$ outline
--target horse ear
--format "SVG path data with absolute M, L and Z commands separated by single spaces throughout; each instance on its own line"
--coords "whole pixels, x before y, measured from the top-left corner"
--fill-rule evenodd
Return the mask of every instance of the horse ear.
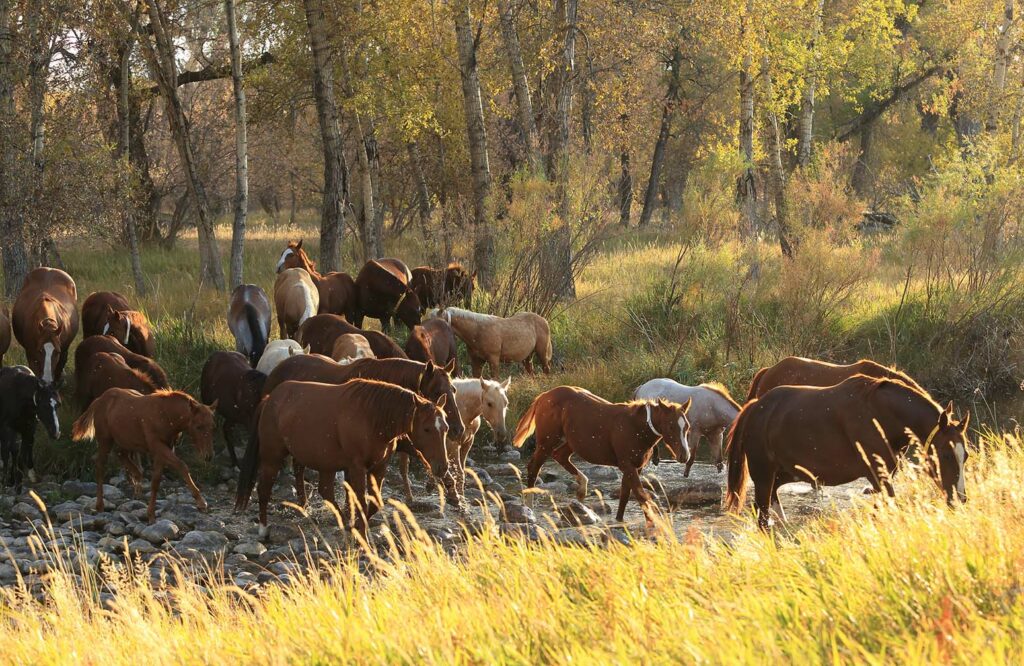
M 953 413 L 954 405 L 952 400 L 950 400 L 945 410 L 946 414 L 951 416 Z
M 685 403 L 681 404 L 681 409 L 684 414 L 686 414 L 690 408 L 692 403 L 692 398 L 688 398 Z
M 456 359 L 452 358 L 444 367 L 445 372 L 450 375 L 454 372 L 456 365 Z
M 510 376 L 506 378 L 506 379 L 501 385 L 502 389 L 507 391 L 509 389 L 511 382 L 511 376 Z
M 215 412 L 219 403 L 219 398 L 218 398 L 213 401 L 213 402 L 209 407 L 209 408 L 211 412 Z
M 968 411 L 963 419 L 960 424 L 961 431 L 966 434 L 970 421 L 971 415 L 969 411 Z
M 303 244 L 303 240 L 305 239 L 300 238 L 296 245 L 296 249 L 301 249 Z
M 442 394 L 439 398 L 435 403 L 439 409 L 443 409 L 447 403 L 447 394 Z

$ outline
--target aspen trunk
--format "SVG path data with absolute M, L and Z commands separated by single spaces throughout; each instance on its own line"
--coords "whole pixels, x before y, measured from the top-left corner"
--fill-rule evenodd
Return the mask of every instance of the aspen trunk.
M 765 108 L 767 112 L 768 126 L 770 139 L 769 158 L 769 170 L 772 183 L 776 216 L 777 233 L 781 251 L 788 258 L 792 258 L 793 252 L 788 223 L 788 206 L 786 196 L 785 175 L 782 160 L 782 146 L 783 140 L 777 115 L 772 106 L 773 102 L 773 86 L 769 61 L 766 56 L 762 63 L 762 74 L 764 81 Z
M 0 248 L 2 253 L 6 296 L 12 300 L 19 292 L 28 270 L 28 255 L 24 234 L 24 219 L 18 198 L 17 141 L 14 132 L 16 128 L 15 93 L 15 79 L 12 37 L 14 3 L 10 0 L 0 0 L 0 234 L 3 238 Z
M 747 42 L 747 22 L 753 14 L 753 1 L 748 0 L 746 12 L 741 18 L 741 43 L 745 53 L 742 62 L 739 80 L 740 104 L 739 139 L 740 151 L 744 164 L 744 168 L 737 185 L 737 198 L 740 210 L 743 217 L 744 233 L 748 238 L 756 238 L 758 228 L 754 156 L 753 157 L 754 121 L 754 104 L 755 82 L 752 72 L 753 63 Z
M 518 123 L 530 165 L 534 172 L 539 172 L 542 167 L 542 159 L 539 144 L 539 135 L 535 119 L 531 94 L 516 27 L 509 0 L 498 0 L 497 4 L 502 37 L 512 76 L 513 89 L 516 100 Z
M 120 82 L 118 100 L 120 118 L 120 159 L 126 193 L 130 189 L 127 185 L 131 174 L 131 141 L 130 102 L 129 98 L 131 41 L 128 41 L 121 53 L 120 72 Z M 141 258 L 134 207 L 127 195 L 123 217 L 124 231 L 128 245 L 130 262 L 136 294 L 143 297 L 147 291 Z
M 234 111 L 236 136 L 235 148 L 236 186 L 230 262 L 230 279 L 232 288 L 243 283 L 244 246 L 248 203 L 248 158 L 246 97 L 244 88 L 240 49 L 234 0 L 225 0 L 224 5 L 227 23 L 231 65 L 231 73 L 235 107 Z
M 809 48 L 811 55 L 811 70 L 807 78 L 806 86 L 802 94 L 798 128 L 797 164 L 803 168 L 809 166 L 813 153 L 813 131 L 818 61 L 817 52 L 817 45 L 822 25 L 825 0 L 818 0 L 812 26 L 812 33 Z
M 659 132 L 652 156 L 651 171 L 644 197 L 644 201 L 638 225 L 642 227 L 647 225 L 650 221 L 657 203 L 658 194 L 665 158 L 667 144 L 670 136 L 671 126 L 678 105 L 680 94 L 680 73 L 682 54 L 677 44 L 673 50 L 669 66 L 671 70 L 667 93 L 663 102 L 662 114 Z

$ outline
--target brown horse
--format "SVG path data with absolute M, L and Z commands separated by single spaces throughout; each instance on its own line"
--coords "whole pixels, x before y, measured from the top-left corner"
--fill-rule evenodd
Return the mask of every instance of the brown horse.
M 216 413 L 223 417 L 222 431 L 228 453 L 233 465 L 238 466 L 238 460 L 235 448 L 235 442 L 231 435 L 233 428 L 240 425 L 250 433 L 256 409 L 262 397 L 262 389 L 267 377 L 261 372 L 252 369 L 247 358 L 239 352 L 215 351 L 210 356 L 202 369 L 200 385 L 200 400 L 207 405 L 216 405 Z
M 109 388 L 117 387 L 134 390 L 144 394 L 150 394 L 159 389 L 148 375 L 129 366 L 123 357 L 114 353 L 100 352 L 86 357 L 81 365 L 76 361 L 75 371 L 76 383 L 76 399 L 82 408 L 86 408 Z
M 300 381 L 339 384 L 358 378 L 371 379 L 388 382 L 416 392 L 429 400 L 436 401 L 443 395 L 446 399 L 446 412 L 452 437 L 461 439 L 466 428 L 459 413 L 451 378 L 447 370 L 430 362 L 426 364 L 405 359 L 361 359 L 346 365 L 338 364 L 328 357 L 316 354 L 305 354 L 291 357 L 281 362 L 268 377 L 263 387 L 263 396 L 269 395 L 279 386 L 287 381 Z
M 308 319 L 316 315 L 319 305 L 319 294 L 311 279 L 310 275 L 303 269 L 294 268 L 281 271 L 275 280 L 274 293 L 274 301 L 279 327 L 280 338 L 294 338 L 299 326 Z
M 264 290 L 257 285 L 243 284 L 236 287 L 231 294 L 227 316 L 228 326 L 235 339 L 237 352 L 244 354 L 249 360 L 250 366 L 255 368 L 263 354 L 269 339 L 272 312 L 270 302 Z
M 349 362 L 365 358 L 376 358 L 376 357 L 366 337 L 360 334 L 350 333 L 346 333 L 341 335 L 335 340 L 330 357 L 337 362 Z
M 152 459 L 151 494 L 147 513 L 150 523 L 155 520 L 156 499 L 164 468 L 169 467 L 178 472 L 191 492 L 199 509 L 205 511 L 207 506 L 186 465 L 173 451 L 180 433 L 186 432 L 199 453 L 207 460 L 211 456 L 215 412 L 184 393 L 175 391 L 161 391 L 148 395 L 122 388 L 112 388 L 99 397 L 73 424 L 72 440 L 76 442 L 93 438 L 97 443 L 96 467 L 97 487 L 96 511 L 104 511 L 103 486 L 105 479 L 107 458 L 112 448 L 116 451 L 137 493 L 142 479 L 142 471 L 132 458 L 131 453 L 148 453 Z
M 423 362 L 432 361 L 436 364 L 444 366 L 450 362 L 454 363 L 452 374 L 457 375 L 459 371 L 457 357 L 457 350 L 454 333 L 450 325 L 446 321 L 436 318 L 426 320 L 420 325 L 413 327 L 405 345 L 405 351 L 410 359 Z
M 460 264 L 452 262 L 444 269 L 437 269 L 427 266 L 412 268 L 410 285 L 419 299 L 422 308 L 444 307 L 458 303 L 467 308 L 471 307 L 472 297 L 476 282 L 476 273 L 471 274 Z
M 753 480 L 758 524 L 763 530 L 771 526 L 770 509 L 784 522 L 785 518 L 776 490 L 783 484 L 802 481 L 828 486 L 844 484 L 866 476 L 876 491 L 884 488 L 890 496 L 894 493 L 890 479 L 896 468 L 897 460 L 913 443 L 922 442 L 930 470 L 952 504 L 954 492 L 965 501 L 963 469 L 967 457 L 966 438 L 969 416 L 961 424 L 952 418 L 952 403 L 944 410 L 925 393 L 900 381 L 856 375 L 832 387 L 780 386 L 744 406 L 730 431 L 726 446 L 729 466 L 726 505 L 732 512 L 743 506 L 748 478 Z
M 380 359 L 391 358 L 407 358 L 406 353 L 389 337 L 382 332 L 360 329 L 347 321 L 341 316 L 330 314 L 320 314 L 306 320 L 296 333 L 295 339 L 301 344 L 309 347 L 311 352 L 327 356 L 332 354 L 336 339 L 343 334 L 358 334 L 366 338 L 375 356 Z
M 108 334 L 113 336 L 133 352 L 152 358 L 155 356 L 155 340 L 144 313 L 132 309 L 126 297 L 117 292 L 103 291 L 94 292 L 87 297 L 82 306 L 82 321 L 83 337 Z
M 355 280 L 358 296 L 358 306 L 350 320 L 355 326 L 362 328 L 364 318 L 368 316 L 379 319 L 385 332 L 389 332 L 392 318 L 397 316 L 409 329 L 420 323 L 420 315 L 421 305 L 417 296 L 410 287 L 411 273 L 406 265 L 397 259 L 369 260 L 361 269 Z
M 638 401 L 626 403 L 611 403 L 581 388 L 560 386 L 540 394 L 519 421 L 512 443 L 518 449 L 530 435 L 536 432 L 536 449 L 527 466 L 526 488 L 534 486 L 542 465 L 550 455 L 577 480 L 577 498 L 582 500 L 587 493 L 588 479 L 569 459 L 575 454 L 592 464 L 618 467 L 623 474 L 616 520 L 622 521 L 631 492 L 642 505 L 649 528 L 653 524 L 648 505 L 651 499 L 643 486 L 639 472 L 648 462 L 658 442 L 664 440 L 677 460 L 683 463 L 689 456 L 687 441 L 689 424 L 686 414 L 690 401 L 682 405 L 662 401 Z
M 521 312 L 507 318 L 450 307 L 437 312 L 437 317 L 449 323 L 458 337 L 466 344 L 475 377 L 481 377 L 484 363 L 488 364 L 492 378 L 497 378 L 501 362 L 521 362 L 526 372 L 533 373 L 533 357 L 537 356 L 546 374 L 550 373 L 553 350 L 548 322 L 542 316 L 528 312 Z
M 13 334 L 24 349 L 28 365 L 35 375 L 47 383 L 54 383 L 60 379 L 67 360 L 67 352 L 78 331 L 79 323 L 79 313 L 77 307 L 77 290 L 73 279 L 64 271 L 45 267 L 35 269 L 28 273 L 13 307 L 12 316 Z
M 147 375 L 153 384 L 159 389 L 165 389 L 169 387 L 168 377 L 160 365 L 155 361 L 148 357 L 132 352 L 111 336 L 107 335 L 98 335 L 85 338 L 77 347 L 75 353 L 75 367 L 83 367 L 87 365 L 89 356 L 105 352 L 120 356 L 130 367 Z
M 319 471 L 319 491 L 324 500 L 336 506 L 334 482 L 336 472 L 341 470 L 359 506 L 351 505 L 355 527 L 365 540 L 368 521 L 380 506 L 379 496 L 387 467 L 400 439 L 410 438 L 414 450 L 435 477 L 442 481 L 450 496 L 454 490 L 445 443 L 448 426 L 444 415 L 445 397 L 434 403 L 396 385 L 370 380 L 354 380 L 342 385 L 290 381 L 281 385 L 258 407 L 258 424 L 242 466 L 236 498 L 236 510 L 246 509 L 258 475 L 259 533 L 261 537 L 267 534 L 267 507 L 275 480 L 287 457 L 292 456 L 294 462 L 297 500 L 300 505 L 305 504 L 306 496 L 303 471 L 308 467 Z M 367 502 L 367 493 L 372 493 L 376 501 Z
M 807 358 L 790 356 L 783 359 L 773 366 L 761 369 L 754 375 L 748 395 L 747 401 L 760 397 L 773 388 L 784 385 L 826 387 L 838 384 L 848 378 L 859 374 L 869 377 L 895 379 L 926 393 L 916 382 L 903 372 L 865 359 L 849 365 L 840 365 Z
M 319 304 L 318 313 L 329 313 L 353 317 L 357 303 L 357 291 L 355 282 L 349 274 L 342 272 L 333 272 L 323 275 L 316 270 L 315 265 L 302 248 L 303 240 L 291 241 L 282 253 L 277 266 L 277 273 L 292 268 L 300 268 L 306 271 L 319 292 Z
M 5 304 L 0 303 L 0 366 L 2 366 L 4 357 L 10 346 L 11 340 L 11 326 L 8 308 Z

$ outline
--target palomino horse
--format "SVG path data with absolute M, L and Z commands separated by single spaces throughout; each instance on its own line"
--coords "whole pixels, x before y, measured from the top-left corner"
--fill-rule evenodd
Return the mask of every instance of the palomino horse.
M 235 339 L 236 351 L 244 355 L 249 359 L 250 367 L 255 368 L 263 354 L 269 339 L 272 312 L 270 302 L 264 290 L 257 285 L 249 284 L 241 284 L 234 289 L 230 297 L 227 315 L 228 326 Z
M 357 291 L 355 282 L 349 274 L 342 272 L 333 272 L 323 275 L 316 270 L 315 265 L 302 248 L 303 240 L 291 241 L 282 253 L 277 265 L 277 273 L 292 268 L 303 268 L 309 275 L 319 294 L 319 313 L 331 313 L 350 317 L 354 316 L 357 303 Z
M 539 360 L 545 373 L 551 373 L 552 345 L 548 322 L 542 316 L 528 312 L 521 312 L 507 318 L 450 307 L 439 311 L 436 316 L 450 324 L 456 334 L 466 345 L 473 368 L 473 376 L 482 377 L 483 363 L 487 362 L 492 377 L 497 377 L 501 362 L 521 362 L 526 372 L 533 373 L 533 356 Z
M 82 321 L 83 337 L 98 335 L 112 335 L 132 352 L 152 358 L 155 356 L 155 340 L 144 313 L 132 309 L 126 297 L 116 292 L 104 291 L 91 293 L 83 303 L 81 317 Z
M 836 385 L 848 378 L 859 374 L 870 377 L 895 379 L 926 393 L 914 380 L 901 371 L 886 367 L 870 360 L 862 360 L 849 365 L 839 365 L 807 358 L 790 356 L 783 359 L 773 366 L 759 370 L 754 377 L 748 394 L 747 401 L 758 398 L 777 386 L 790 385 L 825 387 Z
M 159 389 L 165 389 L 169 387 L 168 377 L 160 365 L 150 358 L 131 351 L 111 336 L 107 335 L 98 335 L 85 338 L 77 347 L 75 353 L 75 367 L 86 367 L 89 357 L 99 353 L 111 353 L 119 356 L 132 368 L 146 374 L 154 385 Z
M 267 377 L 261 372 L 252 369 L 246 357 L 238 352 L 216 351 L 210 355 L 202 370 L 200 385 L 200 400 L 207 405 L 216 405 L 216 413 L 223 417 L 223 434 L 227 450 L 233 465 L 238 466 L 238 460 L 231 432 L 234 426 L 243 426 L 249 433 L 256 409 L 262 397 L 262 389 Z
M 294 340 L 290 339 L 283 339 L 270 342 L 266 347 L 256 367 L 257 371 L 265 375 L 269 375 L 281 362 L 293 356 L 301 355 L 310 353 L 308 346 L 304 347 Z
M 453 374 L 459 374 L 455 336 L 451 326 L 446 321 L 436 318 L 425 320 L 423 323 L 412 328 L 405 346 L 405 351 L 410 359 L 423 362 L 432 361 L 438 365 L 446 365 L 450 362 L 454 362 Z
M 366 338 L 376 358 L 406 358 L 405 352 L 389 337 L 381 332 L 369 330 L 363 330 L 346 321 L 344 317 L 331 314 L 321 314 L 310 318 L 301 326 L 296 334 L 296 339 L 305 345 L 309 346 L 312 352 L 328 356 L 332 354 L 336 339 L 343 334 L 358 334 Z
M 348 333 L 340 336 L 335 340 L 330 356 L 334 360 L 338 362 L 349 362 L 365 358 L 376 358 L 376 357 L 366 337 L 360 334 Z
M 159 390 L 150 377 L 143 372 L 130 367 L 123 357 L 116 353 L 100 352 L 86 357 L 82 364 L 76 363 L 75 371 L 76 385 L 76 400 L 83 409 L 88 407 L 92 402 L 110 388 L 117 387 L 135 390 L 143 394 L 149 394 Z
M 164 468 L 169 467 L 177 471 L 194 497 L 198 510 L 205 511 L 208 505 L 189 473 L 188 467 L 173 451 L 180 434 L 187 433 L 197 451 L 207 460 L 211 457 L 215 412 L 184 393 L 176 391 L 161 391 L 148 395 L 122 388 L 112 388 L 99 397 L 72 425 L 72 440 L 76 442 L 92 438 L 97 442 L 96 469 L 97 487 L 96 512 L 104 511 L 103 484 L 105 480 L 107 458 L 111 450 L 116 450 L 137 494 L 142 480 L 142 471 L 132 458 L 131 453 L 148 453 L 152 459 L 151 493 L 147 514 L 149 522 L 155 521 L 156 499 Z
M 2 365 L 4 356 L 10 347 L 11 339 L 11 326 L 9 314 L 6 304 L 0 303 L 0 365 Z
M 461 264 L 452 262 L 444 269 L 437 269 L 427 266 L 412 268 L 410 285 L 420 301 L 422 308 L 446 307 L 458 303 L 467 308 L 471 307 L 473 293 L 476 281 L 476 273 L 470 274 Z
M 354 380 L 342 385 L 332 385 L 290 381 L 281 385 L 260 406 L 257 414 L 258 424 L 242 465 L 236 498 L 236 510 L 246 509 L 258 475 L 259 535 L 267 535 L 267 509 L 273 485 L 280 469 L 289 455 L 293 458 L 298 504 L 306 504 L 304 469 L 308 467 L 319 472 L 319 491 L 324 500 L 336 506 L 334 480 L 336 472 L 343 471 L 357 504 L 350 503 L 356 529 L 366 539 L 368 519 L 380 508 L 379 496 L 388 464 L 400 438 L 411 439 L 413 449 L 436 478 L 442 481 L 450 496 L 453 492 L 445 440 L 448 428 L 443 409 L 445 402 L 443 396 L 436 404 L 398 386 L 373 380 Z M 368 491 L 376 498 L 372 504 L 366 500 Z
M 588 479 L 569 459 L 575 454 L 592 464 L 618 467 L 623 474 L 616 520 L 622 521 L 631 492 L 642 505 L 649 528 L 654 524 L 648 506 L 651 499 L 641 481 L 640 471 L 648 462 L 657 443 L 663 439 L 679 462 L 689 458 L 687 442 L 689 400 L 682 405 L 663 401 L 649 402 L 611 403 L 581 388 L 561 386 L 542 393 L 533 402 L 519 422 L 512 443 L 518 449 L 531 434 L 536 433 L 536 449 L 527 466 L 526 488 L 534 486 L 542 465 L 550 455 L 577 480 L 577 498 L 581 500 L 586 496 Z
M 411 273 L 406 265 L 397 259 L 369 260 L 361 269 L 355 280 L 358 296 L 358 306 L 350 322 L 361 329 L 366 316 L 379 319 L 383 330 L 389 333 L 392 318 L 397 317 L 410 329 L 420 322 L 420 314 L 421 306 L 418 298 L 410 287 Z
M 28 273 L 13 307 L 12 318 L 14 336 L 24 348 L 28 365 L 36 376 L 49 384 L 60 379 L 67 360 L 67 353 L 78 331 L 79 317 L 77 306 L 77 290 L 73 279 L 64 271 L 45 267 L 35 269 Z
M 275 281 L 274 292 L 274 299 L 281 338 L 294 338 L 297 330 L 302 323 L 316 314 L 319 306 L 319 294 L 308 273 L 302 269 L 295 268 L 285 270 L 279 273 Z
M 667 378 L 653 379 L 638 387 L 634 392 L 634 400 L 649 400 L 664 399 L 672 402 L 681 403 L 693 399 L 687 414 L 690 424 L 688 442 L 690 453 L 685 466 L 684 477 L 688 477 L 695 460 L 697 447 L 702 437 L 706 438 L 719 473 L 723 468 L 722 444 L 724 433 L 732 423 L 741 408 L 733 399 L 725 387 L 717 383 L 705 383 L 698 386 L 688 386 Z M 658 452 L 656 447 L 653 462 L 657 462 Z
M 748 478 L 753 480 L 758 524 L 763 530 L 771 526 L 770 509 L 784 522 L 785 517 L 776 492 L 781 485 L 802 481 L 828 486 L 844 484 L 866 476 L 876 491 L 884 489 L 893 496 L 891 476 L 896 470 L 897 460 L 913 443 L 922 442 L 930 470 L 952 504 L 954 493 L 962 500 L 966 499 L 963 470 L 967 456 L 966 435 L 969 417 L 960 423 L 952 419 L 952 403 L 944 410 L 926 394 L 900 381 L 856 375 L 832 387 L 781 386 L 744 405 L 727 439 L 728 473 L 726 507 L 733 512 L 743 506 Z
M 37 421 L 43 425 L 51 439 L 56 440 L 61 436 L 57 410 L 61 402 L 55 386 L 38 378 L 26 366 L 14 366 L 0 369 L 0 420 L 0 453 L 6 473 L 6 483 L 20 488 L 24 470 L 32 483 L 36 480 L 33 457 L 34 441 Z
M 474 443 L 475 435 L 480 429 L 482 420 L 489 424 L 498 442 L 507 441 L 508 435 L 505 422 L 509 401 L 507 394 L 511 378 L 502 383 L 496 381 L 479 378 L 462 378 L 452 380 L 459 412 L 465 424 L 465 432 L 461 438 L 450 437 L 448 441 L 449 464 L 455 481 L 456 494 L 459 499 L 464 498 L 465 478 L 465 462 Z M 412 489 L 409 479 L 409 455 L 399 456 L 400 469 L 407 500 L 412 501 Z
M 345 365 L 338 364 L 328 357 L 316 354 L 309 354 L 291 358 L 284 361 L 269 375 L 264 385 L 263 396 L 270 395 L 278 386 L 287 381 L 298 381 L 340 384 L 356 378 L 372 379 L 391 383 L 416 392 L 431 401 L 437 401 L 445 395 L 447 417 L 452 437 L 461 438 L 465 430 L 464 423 L 459 413 L 453 385 L 448 370 L 429 362 L 425 364 L 405 359 L 361 359 Z

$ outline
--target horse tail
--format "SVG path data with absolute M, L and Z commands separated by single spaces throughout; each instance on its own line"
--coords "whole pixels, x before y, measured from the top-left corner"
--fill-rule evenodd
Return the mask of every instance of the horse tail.
M 752 380 L 750 388 L 747 396 L 746 401 L 749 402 L 757 397 L 759 385 L 765 373 L 767 372 L 768 368 L 761 368 L 755 374 Z
M 253 489 L 256 483 L 256 479 L 259 462 L 259 424 L 263 409 L 266 403 L 266 398 L 257 407 L 251 422 L 249 441 L 244 455 L 239 465 L 239 476 L 236 494 L 235 511 L 242 511 L 248 506 Z
M 520 420 L 517 426 L 515 434 L 512 441 L 512 445 L 516 448 L 520 448 L 527 438 L 534 433 L 536 425 L 536 414 L 537 400 L 534 401 Z
M 95 413 L 100 401 L 94 401 L 73 424 L 72 429 L 72 441 L 77 442 L 87 439 L 95 439 Z
M 745 499 L 747 485 L 749 478 L 748 464 L 744 448 L 744 429 L 749 403 L 738 415 L 728 433 L 725 444 L 726 454 L 728 458 L 727 488 L 725 502 L 727 511 L 737 511 L 742 506 Z
M 262 356 L 268 341 L 268 331 L 264 331 L 262 322 L 259 313 L 253 304 L 247 302 L 244 306 L 245 315 L 250 334 L 252 345 L 251 353 L 253 357 L 257 359 Z

